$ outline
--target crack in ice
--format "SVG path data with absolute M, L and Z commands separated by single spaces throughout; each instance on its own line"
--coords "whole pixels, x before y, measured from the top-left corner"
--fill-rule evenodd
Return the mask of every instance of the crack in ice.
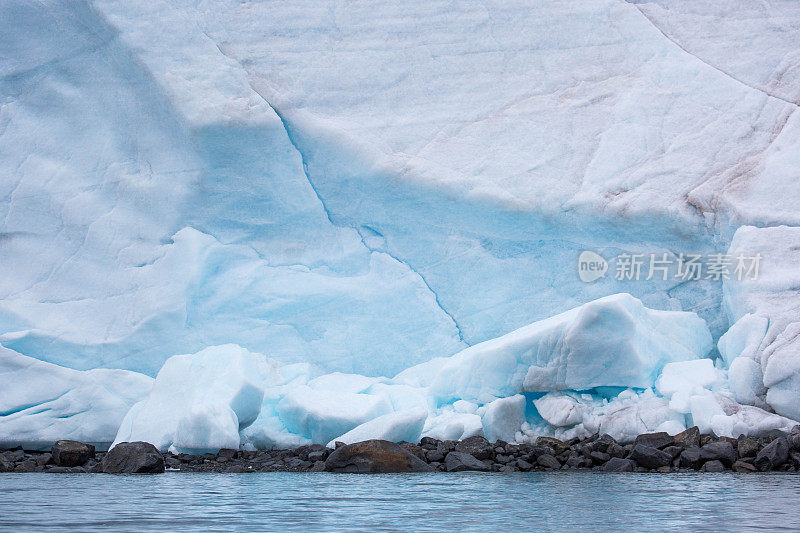
M 717 66 L 712 64 L 695 54 L 691 52 L 681 44 L 671 37 L 660 27 L 637 5 L 630 0 L 625 1 L 634 7 L 652 26 L 668 40 L 683 51 L 701 62 L 707 66 L 715 70 L 741 84 L 753 90 L 755 90 L 769 97 L 777 99 L 796 107 L 800 107 L 800 103 L 772 93 L 767 90 L 749 83 L 741 79 Z
M 466 339 L 463 330 L 453 314 L 446 309 L 442 304 L 437 293 L 424 276 L 407 262 L 392 254 L 387 251 L 378 249 L 368 245 L 363 234 L 357 227 L 351 226 L 343 226 L 334 222 L 330 212 L 326 204 L 310 176 L 308 171 L 308 167 L 304 152 L 300 149 L 291 132 L 291 129 L 284 117 L 269 101 L 254 88 L 253 89 L 275 113 L 281 123 L 290 143 L 300 156 L 304 175 L 308 183 L 318 200 L 325 214 L 328 221 L 335 227 L 353 229 L 358 235 L 363 246 L 371 253 L 382 253 L 408 268 L 412 272 L 417 275 L 420 280 L 431 293 L 437 306 L 449 319 L 453 324 L 456 329 L 460 342 L 470 347 L 470 343 Z

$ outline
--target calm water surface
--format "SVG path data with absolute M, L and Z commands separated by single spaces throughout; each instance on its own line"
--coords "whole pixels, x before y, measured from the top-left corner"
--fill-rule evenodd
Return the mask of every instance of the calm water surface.
M 211 474 L 169 473 L 159 476 L 128 476 L 44 474 L 0 474 L 0 529 L 11 531 L 232 531 L 441 531 L 574 530 L 578 527 L 593 531 L 626 529 L 672 531 L 699 530 L 710 531 L 752 529 L 800 529 L 800 475 L 680 474 L 667 475 L 568 473 L 371 475 L 367 476 L 315 473 Z

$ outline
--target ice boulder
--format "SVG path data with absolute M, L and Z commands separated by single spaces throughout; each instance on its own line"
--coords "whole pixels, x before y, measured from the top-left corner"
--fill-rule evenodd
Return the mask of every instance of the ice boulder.
M 107 448 L 112 441 L 123 418 L 135 403 L 147 396 L 153 385 L 153 378 L 131 371 L 102 369 L 79 371 L 40 361 L 0 346 L 0 448 L 22 446 L 28 449 L 48 449 L 56 440 L 69 439 L 92 444 L 101 449 Z
M 393 411 L 389 401 L 382 396 L 344 391 L 326 390 L 316 390 L 304 385 L 293 388 L 277 403 L 278 416 L 289 432 L 311 440 L 315 443 L 324 444 L 364 423 Z
M 444 407 L 436 412 L 429 415 L 423 428 L 422 437 L 429 437 L 441 440 L 462 440 L 472 436 L 484 436 L 484 430 L 482 417 L 477 414 L 458 411 L 452 405 Z
M 738 357 L 731 362 L 728 374 L 728 385 L 736 401 L 742 404 L 749 405 L 766 405 L 763 399 L 768 391 L 764 385 L 763 374 L 759 363 L 755 360 L 748 357 Z
M 766 393 L 765 400 L 778 414 L 794 419 L 800 419 L 800 318 L 800 294 L 797 289 L 800 285 L 800 227 L 781 226 L 762 228 L 742 226 L 734 234 L 728 253 L 734 265 L 730 279 L 723 280 L 723 304 L 733 326 L 720 341 L 720 351 L 729 362 L 738 355 L 751 358 L 759 364 Z M 759 376 L 752 365 L 743 366 L 735 371 L 739 381 L 753 384 Z M 746 269 L 736 270 L 741 258 Z M 751 388 L 758 396 L 760 392 L 757 385 Z
M 404 441 L 415 443 L 419 441 L 428 413 L 427 409 L 413 409 L 386 414 L 364 423 L 356 427 L 344 434 L 331 440 L 326 446 L 333 449 L 337 440 L 349 444 L 374 439 L 396 442 Z
M 277 365 L 261 354 L 251 352 L 237 345 L 222 345 L 207 348 L 194 354 L 178 355 L 169 358 L 159 372 L 149 396 L 131 408 L 117 433 L 115 442 L 140 441 L 150 442 L 162 451 L 169 449 L 195 453 L 218 450 L 222 448 L 238 448 L 240 444 L 240 431 L 256 420 L 260 412 L 265 388 L 281 379 Z
M 567 427 L 576 425 L 582 422 L 584 410 L 580 402 L 571 396 L 561 392 L 551 392 L 533 401 L 533 403 L 541 417 L 549 424 L 554 427 Z
M 741 357 L 755 359 L 761 344 L 767 332 L 769 322 L 767 318 L 750 313 L 747 313 L 736 321 L 720 338 L 718 342 L 718 349 L 726 366 L 730 366 L 734 359 Z
M 523 395 L 519 394 L 511 397 L 498 399 L 482 407 L 478 411 L 481 417 L 485 437 L 492 442 L 499 440 L 503 440 L 507 442 L 514 442 L 517 434 L 525 420 L 525 407 L 526 401 Z
M 692 394 L 711 386 L 722 379 L 714 365 L 712 359 L 697 359 L 688 361 L 676 362 L 665 365 L 655 385 L 658 393 L 670 401 L 669 405 L 671 409 L 681 413 L 688 413 L 690 409 L 689 401 Z
M 704 356 L 712 349 L 712 337 L 705 322 L 694 313 L 647 309 L 640 300 L 623 293 L 605 297 L 544 320 L 536 322 L 500 337 L 471 346 L 431 368 L 437 374 L 431 379 L 430 392 L 441 403 L 448 403 L 458 398 L 483 404 L 522 392 L 543 392 L 561 390 L 583 390 L 603 386 L 650 388 L 666 363 L 695 359 Z
M 667 400 L 656 396 L 649 389 L 640 394 L 636 394 L 631 391 L 625 393 L 607 405 L 599 409 L 595 415 L 599 421 L 598 432 L 606 433 L 623 443 L 631 442 L 640 434 L 664 431 L 671 434 L 676 434 L 686 429 L 685 416 L 671 409 Z
M 736 438 L 741 435 L 750 436 L 761 436 L 771 431 L 777 430 L 788 432 L 798 423 L 794 420 L 772 413 L 763 410 L 755 406 L 741 405 L 722 394 L 709 391 L 704 391 L 691 397 L 691 418 L 692 424 L 697 426 L 702 433 L 712 433 L 718 436 L 724 436 Z

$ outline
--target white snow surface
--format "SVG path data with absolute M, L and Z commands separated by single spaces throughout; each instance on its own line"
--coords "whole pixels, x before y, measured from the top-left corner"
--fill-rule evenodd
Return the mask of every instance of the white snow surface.
M 631 0 L 442 2 L 266 2 L 163 0 L 7 0 L 0 4 L 0 359 L 0 443 L 42 447 L 58 437 L 98 443 L 143 438 L 161 447 L 188 450 L 326 443 L 344 435 L 413 436 L 426 410 L 420 434 L 454 439 L 482 433 L 506 440 L 607 432 L 624 440 L 657 428 L 674 432 L 692 422 L 721 435 L 781 429 L 800 417 L 800 273 L 800 190 L 800 4 L 792 0 L 745 1 Z M 620 254 L 760 253 L 762 269 L 757 280 L 617 280 L 612 268 L 593 284 L 579 281 L 575 260 L 586 249 L 610 259 Z

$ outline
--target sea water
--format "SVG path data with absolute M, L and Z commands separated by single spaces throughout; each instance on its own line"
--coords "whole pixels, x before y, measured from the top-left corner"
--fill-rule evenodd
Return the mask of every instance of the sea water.
M 0 474 L 0 529 L 11 531 L 244 531 L 453 531 L 572 530 L 579 528 L 594 531 L 627 529 L 672 531 L 800 528 L 800 476 L 789 474 L 612 474 L 555 472 L 551 473 L 355 475 L 319 473 L 258 473 L 252 474 L 168 473 L 156 476 L 126 476 L 71 474 Z

